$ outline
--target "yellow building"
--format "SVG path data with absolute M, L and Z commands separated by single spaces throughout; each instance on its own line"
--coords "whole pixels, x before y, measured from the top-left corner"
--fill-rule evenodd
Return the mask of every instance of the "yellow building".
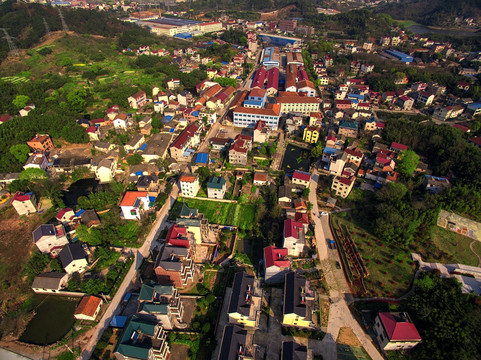
M 353 177 L 336 176 L 333 181 L 332 183 L 331 190 L 336 192 L 336 196 L 339 196 L 343 198 L 347 198 L 351 191 L 355 182 L 355 181 L 354 177 Z
M 320 108 L 320 102 L 317 98 L 313 97 L 302 97 L 295 93 L 285 93 L 276 99 L 278 105 L 280 105 L 280 109 L 282 113 L 297 112 L 302 113 L 307 115 L 313 112 L 319 112 Z
M 318 142 L 320 133 L 318 128 L 311 126 L 309 126 L 305 128 L 303 134 L 303 141 L 307 142 L 308 143 L 313 143 L 313 144 Z
M 257 327 L 259 323 L 262 299 L 262 291 L 257 281 L 254 276 L 251 276 L 244 272 L 239 272 L 235 277 L 228 309 L 229 323 L 253 328 Z
M 283 315 L 282 325 L 301 327 L 314 327 L 314 324 L 312 320 L 313 314 L 317 309 L 315 297 L 315 292 L 310 287 L 310 282 L 294 272 L 290 272 L 285 275 Z

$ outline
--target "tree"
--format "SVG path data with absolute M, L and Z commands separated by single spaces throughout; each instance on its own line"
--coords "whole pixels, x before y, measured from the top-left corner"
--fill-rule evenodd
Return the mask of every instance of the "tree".
M 14 106 L 18 109 L 22 109 L 23 108 L 29 103 L 30 99 L 30 97 L 25 95 L 17 95 L 13 101 L 12 102 Z
M 205 183 L 211 175 L 209 168 L 204 166 L 205 167 L 201 167 L 196 170 L 195 173 L 199 174 L 199 179 L 201 183 Z
M 137 165 L 142 163 L 143 162 L 143 158 L 141 154 L 137 153 L 136 153 L 131 156 L 127 158 L 127 163 L 130 165 Z
M 394 183 L 395 182 L 389 182 L 379 190 L 376 196 L 379 201 L 395 203 L 403 199 L 406 194 L 408 190 L 404 184 L 398 182 Z
M 48 178 L 47 174 L 44 169 L 36 168 L 29 168 L 24 170 L 20 173 L 19 178 L 21 180 L 34 181 Z
M 26 162 L 28 158 L 28 154 L 30 153 L 30 148 L 25 144 L 18 144 L 11 146 L 9 152 L 22 164 Z
M 25 266 L 24 270 L 28 277 L 32 279 L 34 277 L 42 273 L 50 261 L 49 255 L 36 251 L 30 258 Z
M 398 159 L 396 161 L 396 170 L 403 175 L 407 177 L 412 176 L 417 167 L 420 157 L 412 150 L 409 149 L 402 152 L 398 155 Z
M 76 233 L 79 239 L 84 242 L 92 246 L 96 246 L 101 244 L 102 242 L 102 235 L 99 229 L 92 227 L 89 229 L 86 225 L 82 224 L 76 229 Z
M 90 278 L 92 279 L 85 280 L 80 283 L 80 290 L 88 294 L 98 294 L 104 291 L 105 290 L 105 286 L 103 280 L 98 278 Z
M 324 148 L 321 142 L 318 142 L 315 147 L 311 149 L 311 153 L 310 154 L 311 158 L 318 158 L 322 156 Z

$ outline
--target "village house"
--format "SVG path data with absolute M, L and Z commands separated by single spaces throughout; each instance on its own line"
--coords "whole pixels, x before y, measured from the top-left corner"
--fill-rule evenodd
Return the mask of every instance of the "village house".
M 193 281 L 194 273 L 194 264 L 192 259 L 191 248 L 189 247 L 177 246 L 173 246 L 169 244 L 165 244 L 160 251 L 155 264 L 154 270 L 157 278 L 157 282 L 162 285 L 172 285 L 178 288 L 182 288 L 188 285 L 189 282 Z
M 254 328 L 258 328 L 261 313 L 262 299 L 262 290 L 260 286 L 260 281 L 255 279 L 255 277 L 244 272 L 240 272 L 235 275 L 231 296 L 228 307 L 228 315 L 229 323 L 245 327 Z
M 314 326 L 313 320 L 314 314 L 317 309 L 315 292 L 310 286 L 310 282 L 300 275 L 294 272 L 288 272 L 285 276 L 283 311 L 283 317 L 282 324 L 286 326 L 305 327 L 309 328 Z
M 253 185 L 256 186 L 263 186 L 268 184 L 268 175 L 267 173 L 263 173 L 255 172 L 253 178 Z
M 113 158 L 103 158 L 99 163 L 95 171 L 96 179 L 98 179 L 101 183 L 105 183 L 112 182 L 114 179 L 115 174 L 117 166 L 117 161 Z
M 292 179 L 292 183 L 296 185 L 299 185 L 305 187 L 309 187 L 310 177 L 311 177 L 310 173 L 305 172 L 297 170 L 293 172 Z
M 137 191 L 143 191 L 147 192 L 149 197 L 157 197 L 160 191 L 159 181 L 158 176 L 154 175 L 141 175 L 138 179 L 136 185 Z
M 354 121 L 342 120 L 339 125 L 339 129 L 338 133 L 339 135 L 343 135 L 350 138 L 357 138 L 358 134 L 358 123 Z
M 299 256 L 307 250 L 304 228 L 303 224 L 302 224 L 291 219 L 287 219 L 284 221 L 283 242 L 283 247 L 288 249 L 288 255 L 293 256 Z
M 339 196 L 343 198 L 347 198 L 347 197 L 350 193 L 354 185 L 355 181 L 355 177 L 354 176 L 344 175 L 344 174 L 340 176 L 336 176 L 333 180 L 331 187 L 331 190 L 336 192 L 336 196 Z
M 120 113 L 114 118 L 113 123 L 115 129 L 118 130 L 123 130 L 123 131 L 127 130 L 128 124 L 128 117 L 126 113 Z
M 25 193 L 20 192 L 16 192 L 12 198 L 11 203 L 12 205 L 20 216 L 25 215 L 29 215 L 33 213 L 37 212 L 37 200 L 35 195 L 33 192 Z
M 154 162 L 159 159 L 163 159 L 166 157 L 169 146 L 172 136 L 170 133 L 157 133 L 153 134 L 150 140 L 145 148 L 141 154 L 144 162 Z
M 140 220 L 144 212 L 150 210 L 150 200 L 147 192 L 143 191 L 126 191 L 120 204 L 122 215 L 124 219 L 129 220 Z
M 128 100 L 129 106 L 133 109 L 138 109 L 142 107 L 146 104 L 147 100 L 146 93 L 143 91 L 138 91 L 138 92 L 128 97 L 127 102 Z
M 130 139 L 124 147 L 125 151 L 127 152 L 136 150 L 142 145 L 145 143 L 145 139 L 143 135 L 139 134 L 133 134 Z
M 88 209 L 84 211 L 80 214 L 80 218 L 82 223 L 83 224 L 89 228 L 94 227 L 100 225 L 100 220 L 97 214 L 94 209 Z
M 88 296 L 84 296 L 74 312 L 74 317 L 78 320 L 82 320 L 95 321 L 100 311 L 103 302 L 101 298 L 94 296 L 90 295 Z
M 253 141 L 257 143 L 264 143 L 268 141 L 270 132 L 270 128 L 266 126 L 266 125 L 265 121 L 258 120 L 256 124 L 253 131 Z
M 308 143 L 312 143 L 314 144 L 318 142 L 320 133 L 319 129 L 313 126 L 306 126 L 303 133 L 303 140 Z
M 411 349 L 421 342 L 421 337 L 415 326 L 409 316 L 406 312 L 400 313 L 380 312 L 377 316 L 374 323 L 374 330 L 377 336 L 377 339 L 381 348 L 386 351 Z
M 195 197 L 200 189 L 200 185 L 199 178 L 198 174 L 184 174 L 180 177 L 179 182 L 181 191 L 181 195 L 185 197 Z
M 425 179 L 423 183 L 427 192 L 434 193 L 438 193 L 450 187 L 451 185 L 450 181 L 447 178 L 443 177 L 438 177 L 429 175 L 425 175 Z
M 100 127 L 99 127 L 92 125 L 86 128 L 86 132 L 89 138 L 90 143 L 91 142 L 98 141 L 100 136 Z
M 280 283 L 284 282 L 285 278 L 285 274 L 290 271 L 291 267 L 291 263 L 287 256 L 288 256 L 288 249 L 284 248 L 277 248 L 273 246 L 268 247 L 264 248 L 264 260 L 265 274 L 264 278 L 266 283 Z
M 27 145 L 34 151 L 42 152 L 51 150 L 55 147 L 53 144 L 51 139 L 49 135 L 41 134 L 37 134 L 32 140 L 28 141 L 27 140 Z
M 61 224 L 53 225 L 55 224 L 42 224 L 33 231 L 33 240 L 38 249 L 43 253 L 51 254 L 52 256 L 56 256 L 65 245 L 69 243 L 63 225 Z
M 188 160 L 191 154 L 188 150 L 196 146 L 201 142 L 199 137 L 200 133 L 200 129 L 199 124 L 193 123 L 186 127 L 182 132 L 174 141 L 169 147 L 170 155 L 177 161 Z
M 60 261 L 66 273 L 71 274 L 76 272 L 81 273 L 85 271 L 88 266 L 87 256 L 80 243 L 76 242 L 77 243 L 70 243 L 66 245 L 62 249 L 59 254 Z
M 64 209 L 60 209 L 56 216 L 57 221 L 66 224 L 70 222 L 74 219 L 76 218 L 75 213 L 71 208 L 62 208 Z
M 40 294 L 54 294 L 59 293 L 62 289 L 66 287 L 68 282 L 68 273 L 51 272 L 47 272 L 39 275 L 35 277 L 31 287 L 34 292 Z
M 223 199 L 226 191 L 226 180 L 221 176 L 218 177 L 214 176 L 208 181 L 207 186 L 208 198 L 219 199 Z
M 435 96 L 435 95 L 430 93 L 426 91 L 421 91 L 423 92 L 419 92 L 416 98 L 416 102 L 421 104 L 425 106 L 429 106 L 433 103 Z
M 245 329 L 236 325 L 228 324 L 224 327 L 218 360 L 243 359 L 247 360 L 250 359 L 255 359 L 254 336 Z
M 246 165 L 248 158 L 248 151 L 250 151 L 252 147 L 252 137 L 246 136 L 238 135 L 229 150 L 229 162 L 234 165 Z

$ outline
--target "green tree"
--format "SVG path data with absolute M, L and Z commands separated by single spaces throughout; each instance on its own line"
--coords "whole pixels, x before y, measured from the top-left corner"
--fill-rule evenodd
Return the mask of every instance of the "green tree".
M 321 142 L 319 141 L 314 148 L 311 149 L 311 153 L 310 154 L 311 158 L 318 158 L 322 156 L 324 148 Z
M 136 153 L 131 156 L 127 158 L 127 163 L 130 165 L 137 165 L 142 163 L 143 162 L 143 158 L 141 154 L 140 153 Z
M 402 152 L 398 155 L 398 159 L 396 161 L 396 170 L 400 173 L 405 176 L 412 176 L 417 167 L 420 157 L 412 150 L 409 149 Z
M 210 169 L 207 167 L 204 166 L 199 168 L 194 172 L 198 174 L 199 174 L 199 179 L 201 183 L 205 183 L 209 178 L 211 175 Z
M 80 290 L 85 293 L 94 295 L 97 294 L 104 292 L 105 288 L 105 286 L 103 280 L 98 278 L 90 278 L 92 279 L 85 280 L 80 283 Z
M 31 280 L 32 278 L 36 276 L 43 272 L 47 265 L 49 264 L 50 260 L 49 256 L 46 254 L 36 251 L 30 258 L 25 266 L 24 271 Z
M 29 103 L 30 99 L 30 97 L 25 95 L 17 95 L 13 101 L 12 102 L 14 106 L 18 109 L 22 109 L 23 108 Z
M 88 228 L 86 225 L 82 224 L 77 227 L 76 232 L 76 233 L 80 240 L 92 246 L 96 246 L 101 244 L 102 242 L 102 235 L 99 229 L 94 227 Z
M 20 173 L 19 178 L 21 180 L 34 181 L 38 180 L 47 179 L 47 173 L 43 170 L 39 168 L 29 168 L 24 170 Z
M 28 158 L 28 154 L 30 153 L 30 148 L 25 144 L 18 144 L 11 146 L 9 152 L 22 164 L 26 162 Z
M 376 196 L 379 201 L 386 202 L 396 203 L 404 198 L 408 191 L 407 187 L 403 184 L 398 182 L 389 182 L 384 186 L 377 192 Z

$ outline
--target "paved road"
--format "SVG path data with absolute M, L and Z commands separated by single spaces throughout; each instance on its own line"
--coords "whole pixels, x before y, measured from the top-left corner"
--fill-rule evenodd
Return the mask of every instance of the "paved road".
M 142 246 L 137 251 L 135 255 L 135 260 L 116 294 L 110 303 L 108 308 L 97 325 L 90 331 L 90 337 L 79 358 L 85 360 L 90 358 L 94 350 L 97 343 L 100 339 L 105 329 L 108 327 L 113 316 L 118 314 L 120 310 L 119 304 L 126 294 L 132 287 L 136 280 L 138 270 L 144 258 L 149 256 L 150 251 L 154 244 L 159 234 L 166 224 L 169 211 L 171 207 L 174 203 L 178 195 L 178 188 L 175 184 L 168 201 L 157 214 L 157 219 Z
M 374 360 L 382 360 L 383 358 L 372 342 L 371 338 L 366 334 L 352 314 L 348 306 L 353 300 L 353 297 L 346 281 L 342 270 L 336 269 L 333 265 L 339 258 L 337 251 L 329 248 L 326 242 L 333 238 L 329 226 L 329 216 L 323 216 L 319 217 L 319 210 L 317 204 L 317 195 L 316 193 L 319 176 L 315 170 L 311 176 L 309 200 L 313 205 L 312 212 L 315 225 L 315 234 L 318 257 L 329 288 L 331 302 L 327 332 L 322 342 L 313 344 L 313 349 L 315 354 L 321 354 L 325 360 L 333 360 L 337 359 L 336 341 L 341 327 L 350 327 L 353 331 L 370 357 Z

